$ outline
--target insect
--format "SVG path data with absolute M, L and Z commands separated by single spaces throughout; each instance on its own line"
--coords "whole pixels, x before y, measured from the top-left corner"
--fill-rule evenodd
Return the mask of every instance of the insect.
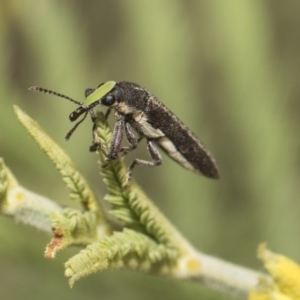
M 83 118 L 75 124 L 73 128 L 67 134 L 66 139 L 69 139 L 72 134 L 78 126 L 86 117 L 89 112 L 94 120 L 95 116 L 93 108 L 100 105 L 108 107 L 106 118 L 114 108 L 116 121 L 110 146 L 106 153 L 99 144 L 95 143 L 90 147 L 91 151 L 96 150 L 99 146 L 104 152 L 108 161 L 115 159 L 119 153 L 125 154 L 137 148 L 139 142 L 142 138 L 146 139 L 148 151 L 151 157 L 151 161 L 136 159 L 131 163 L 128 173 L 128 182 L 130 181 L 132 170 L 136 165 L 153 167 L 162 164 L 162 157 L 155 145 L 161 149 L 171 158 L 183 167 L 187 169 L 204 175 L 211 178 L 219 179 L 219 173 L 218 168 L 214 159 L 202 143 L 185 124 L 180 121 L 169 109 L 152 94 L 144 88 L 136 84 L 124 81 L 120 82 L 109 81 L 99 85 L 96 89 L 89 88 L 85 90 L 85 102 L 82 103 L 62 94 L 36 86 L 29 88 L 31 90 L 52 94 L 69 100 L 79 105 L 77 109 L 70 114 L 69 119 L 73 122 L 83 115 Z M 124 133 L 129 143 L 129 147 L 122 147 Z M 139 139 L 134 135 L 132 128 L 139 135 Z

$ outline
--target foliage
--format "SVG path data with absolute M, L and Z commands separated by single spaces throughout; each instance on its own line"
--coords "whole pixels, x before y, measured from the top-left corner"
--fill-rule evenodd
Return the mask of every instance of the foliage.
M 216 157 L 221 171 L 220 182 L 211 182 L 183 170 L 163 156 L 163 166 L 154 170 L 137 170 L 135 178 L 161 209 L 196 247 L 214 255 L 255 268 L 259 268 L 253 253 L 258 242 L 267 240 L 271 248 L 286 254 L 299 262 L 299 151 L 299 92 L 300 34 L 299 1 L 196 1 L 169 0 L 140 2 L 132 0 L 98 1 L 83 2 L 78 0 L 69 2 L 12 0 L 0 2 L 0 95 L 1 99 L 0 120 L 0 155 L 23 185 L 58 201 L 53 210 L 60 211 L 62 206 L 70 206 L 64 187 L 57 176 L 20 128 L 13 114 L 12 103 L 23 108 L 43 126 L 68 154 L 86 177 L 101 200 L 105 195 L 105 186 L 99 183 L 94 155 L 87 151 L 90 140 L 90 123 L 83 124 L 69 143 L 60 143 L 68 129 L 68 114 L 73 108 L 62 100 L 40 97 L 26 91 L 28 87 L 35 84 L 51 88 L 81 99 L 84 89 L 109 80 L 130 80 L 148 88 L 200 137 Z M 38 232 L 20 228 L 5 218 L 0 218 L 0 234 L 1 288 L 3 297 L 21 299 L 32 296 L 32 283 L 40 282 L 41 274 L 50 279 L 46 284 L 35 284 L 36 299 L 59 298 L 64 294 L 64 299 L 99 298 L 120 299 L 125 295 L 131 299 L 193 299 L 198 292 L 205 299 L 230 299 L 225 296 L 178 281 L 161 281 L 132 272 L 99 273 L 76 286 L 76 294 L 71 292 L 60 277 L 59 264 L 47 264 L 39 256 L 44 243 Z M 28 209 L 24 207 L 20 216 L 26 216 Z M 142 150 L 134 154 L 140 157 L 145 155 Z M 72 248 L 57 258 L 62 259 Z

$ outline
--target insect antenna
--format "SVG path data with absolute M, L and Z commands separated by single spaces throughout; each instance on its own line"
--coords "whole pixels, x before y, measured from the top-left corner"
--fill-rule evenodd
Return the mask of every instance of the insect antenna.
M 65 138 L 66 142 L 67 141 L 69 140 L 71 136 L 79 125 L 84 121 L 87 116 L 87 115 L 89 111 L 86 111 L 82 119 L 75 124 L 67 134 Z
M 59 97 L 64 98 L 76 104 L 80 105 L 84 104 L 67 96 L 57 92 L 51 90 L 36 86 L 31 86 L 28 90 L 40 92 L 54 95 Z

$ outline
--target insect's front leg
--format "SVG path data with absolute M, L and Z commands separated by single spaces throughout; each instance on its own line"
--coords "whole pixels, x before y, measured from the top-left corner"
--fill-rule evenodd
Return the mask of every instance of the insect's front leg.
M 154 145 L 153 144 L 151 140 L 147 140 L 147 149 L 149 153 L 152 160 L 153 161 L 147 161 L 139 159 L 135 159 L 130 166 L 129 169 L 127 176 L 127 185 L 130 185 L 132 175 L 132 171 L 135 166 L 137 165 L 141 166 L 154 167 L 159 165 L 162 164 L 162 159 L 161 155 Z
M 108 108 L 105 114 L 105 119 L 107 120 L 111 112 L 111 108 Z
M 96 115 L 92 109 L 90 112 L 90 113 L 93 124 L 92 133 L 93 135 L 92 144 L 89 148 L 90 152 L 94 152 L 98 150 L 99 148 L 107 157 L 107 152 L 105 148 L 100 141 L 97 134 L 97 128 L 96 119 L 97 119 Z
M 116 111 L 115 116 L 117 121 L 114 128 L 111 142 L 110 147 L 107 154 L 107 160 L 109 161 L 115 159 L 121 150 L 122 146 L 123 137 L 125 124 L 124 117 Z
M 99 147 L 100 148 L 106 157 L 106 163 L 102 165 L 102 167 L 106 167 L 109 161 L 114 160 L 121 151 L 123 138 L 125 123 L 123 116 L 117 112 L 115 114 L 116 120 L 117 120 L 113 131 L 112 138 L 108 151 L 101 143 L 97 142 L 95 143 L 90 147 L 95 147 L 96 151 Z

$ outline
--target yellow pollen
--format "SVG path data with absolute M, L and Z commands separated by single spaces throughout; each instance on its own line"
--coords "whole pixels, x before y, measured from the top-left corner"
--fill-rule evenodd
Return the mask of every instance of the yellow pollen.
M 195 259 L 189 259 L 187 262 L 187 268 L 190 272 L 197 273 L 195 272 L 200 272 L 201 268 L 201 264 L 200 264 L 199 260 Z
M 24 201 L 24 194 L 21 192 L 17 192 L 15 196 L 16 200 L 20 202 Z

